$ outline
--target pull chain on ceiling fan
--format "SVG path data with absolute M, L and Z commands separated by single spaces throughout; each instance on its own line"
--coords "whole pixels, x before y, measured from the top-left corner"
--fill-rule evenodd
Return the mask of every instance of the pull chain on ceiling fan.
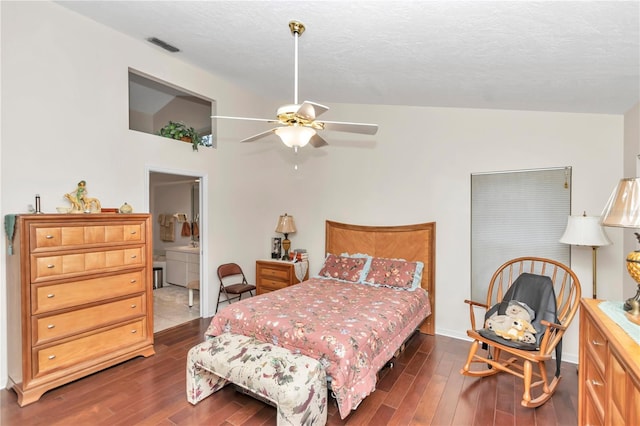
M 337 131 L 371 135 L 376 134 L 378 126 L 374 124 L 328 121 L 319 121 L 315 119 L 320 115 L 330 109 L 326 106 L 309 101 L 298 104 L 298 46 L 299 38 L 305 30 L 305 26 L 299 21 L 290 21 L 289 27 L 294 39 L 294 104 L 280 106 L 277 111 L 277 119 L 268 119 L 226 116 L 212 116 L 212 118 L 258 121 L 281 124 L 279 126 L 244 139 L 240 142 L 251 142 L 265 137 L 273 133 L 277 134 L 285 145 L 292 147 L 297 151 L 298 147 L 303 147 L 308 143 L 317 148 L 328 144 L 317 132 L 321 130 Z

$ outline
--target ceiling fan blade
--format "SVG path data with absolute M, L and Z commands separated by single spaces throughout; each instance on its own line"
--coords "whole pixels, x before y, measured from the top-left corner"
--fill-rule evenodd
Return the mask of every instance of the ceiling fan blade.
M 328 145 L 328 143 L 320 136 L 316 133 L 309 141 L 309 144 L 316 148 L 317 148 Z
M 377 133 L 378 128 L 378 124 L 356 123 L 346 122 L 324 121 L 319 123 L 324 124 L 324 130 L 337 131 L 355 133 L 373 135 Z
M 265 122 L 269 122 L 273 123 L 278 122 L 278 120 L 270 119 L 255 118 L 243 117 L 222 116 L 215 115 L 210 117 L 213 118 L 227 119 L 242 120 L 256 121 Z
M 305 101 L 304 103 L 300 105 L 300 106 L 296 112 L 296 115 L 300 116 L 309 120 L 314 120 L 320 115 L 325 112 L 329 110 L 329 107 L 309 101 Z
M 274 128 L 267 131 L 263 132 L 260 133 L 244 139 L 239 142 L 251 142 L 267 136 L 273 133 L 276 129 L 277 128 Z

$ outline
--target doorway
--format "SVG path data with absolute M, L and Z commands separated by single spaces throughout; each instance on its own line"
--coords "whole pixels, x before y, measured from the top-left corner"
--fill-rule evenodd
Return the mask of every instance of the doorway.
M 203 248 L 200 237 L 201 229 L 203 187 L 201 176 L 178 172 L 148 170 L 148 189 L 149 211 L 154 220 L 152 240 L 153 244 L 154 270 L 161 270 L 162 279 L 154 272 L 154 333 L 182 324 L 202 316 L 203 308 L 201 286 L 194 290 L 193 282 L 199 283 L 203 273 Z

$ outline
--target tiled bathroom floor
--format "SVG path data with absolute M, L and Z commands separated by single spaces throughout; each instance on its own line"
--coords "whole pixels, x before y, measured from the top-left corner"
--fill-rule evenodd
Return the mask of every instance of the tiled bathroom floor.
M 160 288 L 153 290 L 154 300 L 154 333 L 164 330 L 200 317 L 199 295 L 199 291 L 194 291 L 193 307 L 189 308 L 188 303 L 188 289 L 178 286 L 168 284 Z

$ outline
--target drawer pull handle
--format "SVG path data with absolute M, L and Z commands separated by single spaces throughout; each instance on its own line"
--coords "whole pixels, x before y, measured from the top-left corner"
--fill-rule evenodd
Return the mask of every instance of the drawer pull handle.
M 50 299 L 55 297 L 55 294 L 49 294 L 48 293 L 47 298 L 51 298 Z
M 138 306 L 136 304 L 132 304 L 131 307 L 131 308 L 135 308 Z
M 49 355 L 48 358 L 50 360 L 52 360 L 56 358 L 56 355 Z
M 591 343 L 593 344 L 591 345 L 598 346 L 604 346 L 604 343 L 599 342 L 594 339 Z
M 132 260 L 133 259 L 137 258 L 137 255 L 131 255 Z
M 55 265 L 51 264 L 48 264 L 47 267 L 48 269 L 52 269 L 55 268 Z
M 133 329 L 134 330 L 131 330 L 132 335 L 133 334 L 137 333 L 137 330 Z
M 137 234 L 137 231 L 131 231 L 130 234 L 133 235 Z
M 138 281 L 136 279 L 132 279 L 131 278 L 130 283 L 135 283 Z
M 52 239 L 55 238 L 51 235 L 46 235 L 45 238 L 48 239 Z
M 603 383 L 593 379 L 592 378 L 591 383 L 594 386 L 604 386 L 604 384 Z
M 50 324 L 46 327 L 49 329 L 51 329 L 55 328 L 55 325 L 54 324 Z

